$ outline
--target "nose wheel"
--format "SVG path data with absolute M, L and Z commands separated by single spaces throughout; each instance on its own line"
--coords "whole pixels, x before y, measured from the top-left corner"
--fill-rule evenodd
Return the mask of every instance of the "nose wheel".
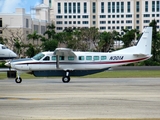
M 15 80 L 16 83 L 21 83 L 22 82 L 22 78 L 21 77 L 17 77 Z

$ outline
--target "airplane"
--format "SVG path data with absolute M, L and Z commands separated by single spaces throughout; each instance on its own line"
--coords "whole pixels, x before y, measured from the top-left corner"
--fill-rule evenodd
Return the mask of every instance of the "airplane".
M 4 60 L 16 58 L 17 56 L 17 54 L 13 52 L 13 51 L 9 49 L 4 45 L 0 44 L 0 60 Z
M 138 62 L 146 60 L 152 57 L 151 53 L 152 35 L 152 27 L 148 27 L 144 28 L 143 33 L 140 39 L 137 44 L 137 45 L 111 52 L 88 52 L 72 51 L 71 49 L 67 48 L 56 48 L 55 51 L 43 52 L 40 53 L 31 58 L 19 59 L 10 61 L 5 64 L 5 65 L 15 69 L 16 71 L 17 69 L 17 76 L 15 80 L 16 83 L 21 83 L 22 81 L 22 77 L 21 79 L 20 74 L 24 72 L 33 74 L 34 76 L 39 77 L 59 76 L 63 76 L 62 79 L 63 82 L 66 83 L 70 82 L 70 76 L 83 76 L 100 72 L 107 70 L 112 67 Z

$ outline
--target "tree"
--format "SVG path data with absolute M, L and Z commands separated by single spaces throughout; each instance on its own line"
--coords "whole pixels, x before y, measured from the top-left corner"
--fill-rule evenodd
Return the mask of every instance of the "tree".
M 26 54 L 28 57 L 32 57 L 36 54 L 35 51 L 34 46 L 31 44 L 29 44 L 29 48 L 27 49 Z
M 45 51 L 54 51 L 57 47 L 58 43 L 57 40 L 48 40 L 50 41 L 46 41 L 42 43 L 42 49 Z
M 33 45 L 34 43 L 34 41 L 37 40 L 37 44 L 38 46 L 38 41 L 40 37 L 41 36 L 37 34 L 37 31 L 35 31 L 31 34 L 28 34 L 27 36 L 29 40 L 32 39 L 33 41 Z
M 22 47 L 22 42 L 21 42 L 17 39 L 16 38 L 14 45 L 15 50 L 16 48 L 16 52 L 20 58 L 21 53 L 22 49 L 21 51 Z
M 47 26 L 47 31 L 43 34 L 46 35 L 47 35 L 49 40 L 56 38 L 55 37 L 56 32 L 55 31 L 55 26 L 52 22 L 51 24 Z
M 154 61 L 160 61 L 160 48 L 159 50 L 160 42 L 160 35 L 159 31 L 158 33 L 157 30 L 156 26 L 157 28 L 157 23 L 155 19 L 153 20 L 152 21 L 149 25 L 150 26 L 151 26 L 153 30 L 152 31 L 152 50 L 153 58 L 152 56 L 153 60 Z

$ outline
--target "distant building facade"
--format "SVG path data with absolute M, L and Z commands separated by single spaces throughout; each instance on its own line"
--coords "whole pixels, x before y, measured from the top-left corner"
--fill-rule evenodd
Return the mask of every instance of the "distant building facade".
M 29 34 L 34 33 L 32 32 L 37 31 L 38 34 L 42 34 L 46 31 L 46 27 L 49 23 L 50 21 L 50 17 L 48 16 L 49 12 L 49 7 L 44 5 L 45 4 L 42 4 L 31 10 L 34 12 L 34 19 L 32 15 L 33 14 L 26 14 L 25 9 L 21 8 L 17 8 L 15 12 L 13 13 L 0 13 L 0 37 L 6 38 L 7 39 L 10 41 L 12 41 L 8 39 L 13 39 L 17 36 L 18 39 L 22 41 L 20 42 L 28 43 L 27 36 Z
M 56 28 L 56 32 L 60 32 L 64 30 L 67 27 L 91 27 L 95 26 L 95 27 L 99 28 L 100 31 L 110 31 L 115 30 L 120 32 L 122 28 L 134 29 L 135 28 L 141 31 L 142 31 L 144 27 L 149 25 L 149 24 L 154 18 L 157 22 L 157 29 L 160 30 L 160 0 L 107 0 L 42 0 L 43 3 L 47 5 L 51 8 L 50 13 L 50 17 L 55 23 Z

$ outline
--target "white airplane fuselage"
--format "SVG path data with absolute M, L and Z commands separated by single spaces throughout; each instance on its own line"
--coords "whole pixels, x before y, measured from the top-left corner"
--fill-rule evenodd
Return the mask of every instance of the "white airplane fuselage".
M 13 64 L 10 66 L 13 68 L 18 69 L 16 70 L 29 71 L 52 70 L 92 70 L 106 69 L 112 67 L 126 64 L 133 63 L 145 60 L 150 58 L 151 56 L 152 55 L 144 56 L 135 56 L 132 54 L 118 54 L 108 53 L 90 52 L 73 52 L 75 53 L 77 57 L 67 56 L 63 56 L 64 58 L 64 60 L 59 60 L 59 68 L 57 69 L 56 64 L 56 59 L 53 60 L 52 57 L 54 58 L 57 57 L 53 55 L 53 52 L 42 52 L 41 54 L 45 55 L 39 60 L 35 60 L 34 58 L 27 58 L 26 60 L 24 59 L 17 60 L 13 60 Z M 43 60 L 47 57 L 49 57 L 49 60 Z M 80 57 L 84 57 L 84 60 L 79 59 Z M 69 59 L 67 58 L 72 57 L 72 59 Z

